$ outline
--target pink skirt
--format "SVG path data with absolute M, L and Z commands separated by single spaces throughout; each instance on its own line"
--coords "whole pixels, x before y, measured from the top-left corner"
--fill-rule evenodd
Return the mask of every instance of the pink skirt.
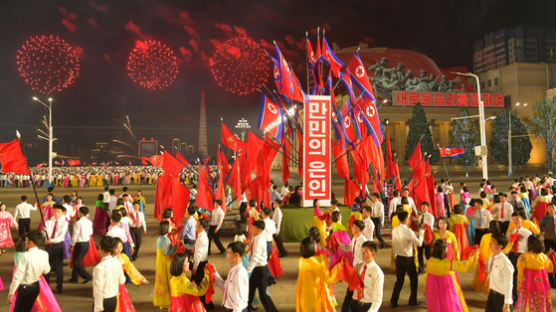
M 551 290 L 546 269 L 538 270 L 534 270 L 525 268 L 524 273 L 525 277 L 520 286 L 518 293 L 518 299 L 515 307 L 517 311 L 544 312 L 552 311 L 552 307 Z
M 117 311 L 122 312 L 135 312 L 131 299 L 124 284 L 120 284 L 119 287 L 118 303 L 118 307 Z
M 446 311 L 455 312 L 464 312 L 463 304 L 458 294 L 457 288 L 460 285 L 456 285 L 454 281 L 454 277 L 450 274 L 442 276 L 427 273 L 427 277 L 425 290 L 425 294 L 427 307 L 427 311 L 432 312 L 442 312 Z
M 200 300 L 199 297 L 190 295 L 184 295 L 176 297 L 172 296 L 170 302 L 168 312 L 205 312 L 204 306 Z
M 14 242 L 10 231 L 11 219 L 9 218 L 2 218 L 4 219 L 0 219 L 0 249 L 4 249 L 7 248 L 12 247 L 14 246 Z
M 40 292 L 31 311 L 34 312 L 61 312 L 62 310 L 58 304 L 55 297 L 46 281 L 42 275 L 39 281 Z M 10 306 L 10 312 L 14 312 L 14 309 L 17 296 L 17 290 L 13 297 L 12 302 Z M 15 267 L 14 270 L 15 273 Z
M 44 220 L 46 221 L 50 219 L 54 216 L 54 214 L 52 206 L 49 205 L 49 206 L 44 207 L 43 212 L 42 210 Z M 38 230 L 41 231 L 42 231 L 43 227 L 43 223 L 41 222 L 39 222 Z
M 100 207 L 96 207 L 95 215 L 93 223 L 93 231 L 95 235 L 99 235 L 101 236 L 105 235 L 106 231 L 106 225 L 108 224 L 109 218 L 109 217 L 106 211 L 105 211 Z

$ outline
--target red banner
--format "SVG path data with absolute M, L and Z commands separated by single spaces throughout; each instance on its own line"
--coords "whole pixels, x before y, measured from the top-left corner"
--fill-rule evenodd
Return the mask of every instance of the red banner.
M 305 105 L 304 122 L 304 128 L 303 144 L 304 148 L 303 167 L 303 199 L 305 207 L 311 207 L 314 199 L 319 199 L 322 206 L 329 206 L 331 198 L 331 148 L 330 143 L 331 135 L 330 131 L 331 127 L 331 96 L 309 96 L 309 102 Z
M 423 107 L 478 107 L 478 100 L 477 93 L 442 92 L 428 92 L 406 91 L 393 91 L 393 101 L 392 106 L 413 106 L 420 102 Z M 481 97 L 485 107 L 504 108 L 504 98 L 503 94 L 498 94 L 482 93 Z

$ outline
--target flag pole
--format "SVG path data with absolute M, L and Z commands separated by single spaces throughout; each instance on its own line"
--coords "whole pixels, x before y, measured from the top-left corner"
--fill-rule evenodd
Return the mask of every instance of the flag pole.
M 445 163 L 445 159 L 446 158 L 442 157 L 442 161 L 444 169 L 448 179 L 450 179 L 449 173 L 448 172 L 447 167 Z M 437 147 L 440 148 L 440 147 L 437 143 Z
M 311 93 L 310 92 L 310 88 L 309 73 L 309 69 L 308 58 L 310 57 L 307 48 L 307 44 L 306 47 L 306 78 L 307 84 L 306 86 L 307 90 L 307 94 Z M 308 37 L 309 33 L 310 32 L 306 31 L 306 40 L 308 40 Z
M 39 209 L 39 213 L 41 218 L 41 222 L 42 222 L 44 228 L 46 228 L 45 223 L 44 217 L 42 213 L 42 209 L 41 205 L 35 185 L 34 177 L 30 170 L 29 170 L 31 178 L 31 184 L 33 188 L 34 193 L 37 203 Z M 24 156 L 25 156 L 25 154 L 23 150 L 23 146 L 21 142 L 21 136 L 18 130 L 16 130 L 16 135 L 20 140 L 20 147 Z

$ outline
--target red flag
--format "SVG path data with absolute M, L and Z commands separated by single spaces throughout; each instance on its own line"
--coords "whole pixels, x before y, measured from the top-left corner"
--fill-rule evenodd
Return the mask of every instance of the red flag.
M 179 161 L 169 153 L 165 150 L 163 154 L 162 168 L 166 174 L 168 174 L 176 178 L 185 166 L 184 164 Z
M 344 191 L 344 205 L 348 206 L 349 207 L 355 202 L 355 198 L 356 198 L 360 195 L 361 191 L 360 187 L 354 182 L 350 179 L 349 178 L 345 178 Z
M 340 71 L 344 64 L 334 53 L 328 44 L 325 37 L 323 32 L 323 34 L 322 57 L 325 62 L 330 65 L 330 71 L 338 78 L 340 75 Z
M 399 170 L 399 168 L 397 160 L 394 162 L 393 175 L 394 173 L 395 183 L 395 189 L 399 191 L 401 191 L 402 186 L 401 183 L 401 178 Z
M 308 37 L 308 34 L 306 34 L 306 56 L 311 68 L 314 68 L 316 66 L 318 58 L 313 50 L 311 43 Z
M 274 141 L 268 134 L 265 138 L 265 144 L 260 158 L 262 170 L 260 177 L 261 177 L 261 186 L 262 198 L 266 207 L 270 207 L 270 195 L 269 190 L 271 185 L 270 182 L 270 176 L 271 166 L 273 161 L 281 146 L 278 142 Z
M 40 163 L 36 165 L 36 168 L 41 168 L 47 164 L 45 163 Z
M 334 146 L 332 151 L 334 155 L 335 161 L 336 166 L 338 174 L 340 177 L 349 178 L 349 168 L 346 151 L 342 147 L 341 141 L 337 140 Z
M 431 201 L 429 195 L 428 187 L 426 179 L 427 170 L 426 165 L 426 161 L 421 161 L 416 167 L 412 174 L 412 178 L 414 187 L 413 192 L 415 200 L 417 206 L 420 206 L 422 202 L 426 201 L 430 203 Z
M 284 185 L 288 183 L 287 182 L 290 177 L 289 165 L 289 161 L 291 157 L 291 145 L 287 139 L 283 135 L 282 138 L 282 145 L 283 149 L 282 160 L 282 180 Z
M 425 167 L 426 173 L 426 181 L 427 185 L 428 195 L 430 202 L 430 210 L 433 210 L 428 212 L 432 213 L 435 217 L 436 220 L 438 217 L 438 212 L 436 208 L 436 202 L 434 185 L 434 177 L 431 171 L 429 159 L 426 159 L 426 163 Z
M 171 198 L 172 178 L 167 175 L 163 175 L 157 179 L 155 196 L 154 211 L 154 217 L 161 221 L 163 212 L 166 208 L 170 207 L 171 203 Z
M 394 165 L 392 155 L 390 139 L 389 132 L 389 126 L 387 121 L 386 126 L 386 156 L 387 160 L 386 165 L 387 163 L 386 173 L 386 177 L 391 180 L 394 175 Z
M 415 170 L 418 164 L 421 162 L 422 158 L 422 153 L 421 148 L 420 141 L 419 141 L 414 150 L 409 160 L 408 159 L 408 163 L 411 168 Z
M 0 143 L 0 163 L 2 167 L 3 172 L 6 173 L 12 172 L 16 174 L 23 174 L 30 175 L 26 157 L 25 157 L 21 148 L 20 140 L 19 138 L 7 143 Z
M 224 177 L 224 178 L 228 178 L 228 176 L 230 172 L 230 166 L 225 156 L 223 151 L 219 149 L 218 158 L 217 157 L 217 162 L 222 165 L 222 169 Z
M 198 173 L 199 171 L 198 180 L 196 203 L 198 207 L 203 208 L 211 212 L 213 208 L 213 201 L 212 190 L 209 184 L 208 179 L 209 179 L 208 174 L 203 167 L 202 164 L 199 164 Z
M 68 160 L 68 164 L 71 166 L 75 166 L 80 164 L 81 163 L 80 160 Z
M 376 98 L 375 98 L 373 90 L 364 65 L 360 58 L 359 54 L 356 52 L 354 56 L 348 66 L 348 70 L 353 82 L 365 93 L 370 96 L 372 100 L 376 102 Z
M 277 55 L 276 59 L 271 58 L 275 67 L 274 70 L 274 75 L 276 86 L 280 93 L 287 98 L 293 100 L 303 103 L 305 102 L 305 94 L 302 89 L 298 79 L 293 71 L 283 56 L 276 43 L 275 42 L 275 46 Z
M 348 100 L 344 106 L 341 109 L 339 113 L 341 118 L 341 122 L 340 124 L 342 128 L 346 142 L 353 146 L 357 142 L 358 138 L 356 134 L 356 130 L 354 124 L 354 123 L 350 109 L 349 101 Z
M 218 177 L 217 188 L 215 196 L 215 200 L 221 199 L 222 203 L 221 207 L 226 213 L 226 198 L 224 188 L 224 178 L 225 174 L 221 160 L 220 156 L 220 152 L 219 151 L 218 172 Z
M 302 179 L 303 177 L 303 134 L 298 130 L 297 132 L 299 144 L 298 157 L 298 163 L 299 161 L 298 167 L 298 171 Z
M 364 93 L 358 100 L 356 104 L 361 108 L 363 120 L 367 128 L 371 133 L 374 137 L 375 141 L 378 145 L 382 144 L 383 138 L 382 128 L 378 111 L 376 104 L 370 97 Z
M 177 152 L 176 153 L 176 159 L 181 162 L 184 166 L 186 166 L 190 165 L 189 163 L 179 151 Z
M 222 141 L 223 145 L 229 148 L 234 151 L 239 153 L 243 150 L 244 151 L 247 147 L 247 143 L 246 143 L 242 141 L 233 134 L 226 125 L 223 122 L 221 123 L 222 127 Z
M 171 178 L 171 206 L 174 213 L 172 220 L 175 224 L 181 224 L 182 220 L 186 213 L 189 202 L 190 194 L 189 190 L 175 178 Z
M 256 136 L 253 132 L 249 131 L 248 136 L 248 146 L 246 151 L 247 159 L 248 169 L 252 170 L 257 176 L 261 174 L 261 162 L 259 161 L 259 157 L 262 151 L 265 144 L 265 141 Z
M 245 156 L 238 155 L 232 166 L 232 171 L 230 180 L 231 182 L 231 186 L 234 192 L 235 197 L 238 202 L 241 202 L 242 194 L 242 189 L 240 164 Z
M 162 155 L 154 155 L 150 157 L 141 157 L 142 162 L 145 166 L 147 164 L 146 161 L 148 161 L 155 167 L 162 167 L 163 163 L 163 159 Z
M 263 94 L 261 96 L 261 104 L 259 120 L 259 124 L 258 128 L 265 133 L 270 135 L 279 140 L 282 133 L 282 112 L 278 104 L 273 102 Z

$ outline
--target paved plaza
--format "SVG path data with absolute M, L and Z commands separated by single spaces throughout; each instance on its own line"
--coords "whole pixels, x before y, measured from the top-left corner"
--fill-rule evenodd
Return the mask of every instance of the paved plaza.
M 155 187 L 151 186 L 131 186 L 129 191 L 133 193 L 141 189 L 147 199 L 147 211 L 148 235 L 144 238 L 139 257 L 134 263 L 152 284 L 137 286 L 130 284 L 126 286 L 137 311 L 159 311 L 152 304 L 152 294 L 154 285 L 155 267 L 155 242 L 157 235 L 157 221 L 152 214 Z M 270 288 L 271 296 L 280 311 L 295 311 L 295 291 L 298 267 L 299 243 L 285 243 L 290 256 L 280 259 L 285 274 L 279 278 L 277 284 Z M 389 307 L 389 301 L 395 280 L 395 276 L 390 268 L 390 260 L 391 248 L 386 248 L 379 251 L 377 262 L 385 273 L 385 279 L 383 305 L 380 311 L 426 311 L 423 289 L 424 285 L 424 275 L 419 275 L 419 300 L 423 303 L 418 307 L 411 307 L 407 306 L 409 295 L 409 280 L 407 276 L 399 302 L 400 306 L 394 310 Z M 64 283 L 64 294 L 55 295 L 63 311 L 90 311 L 92 304 L 92 284 L 70 284 Z M 458 274 L 465 297 L 471 311 L 483 311 L 487 296 L 471 289 L 471 283 L 473 276 L 473 272 Z M 0 201 L 7 202 L 8 210 L 12 213 L 21 195 L 25 194 L 30 197 L 34 196 L 31 189 L 0 189 Z M 13 248 L 0 257 L 0 275 L 5 287 L 9 287 L 13 266 Z M 223 255 L 217 255 L 218 251 L 214 248 L 215 254 L 209 257 L 209 261 L 214 264 L 221 275 L 226 275 L 229 267 Z M 91 205 L 102 190 L 98 188 L 86 188 L 77 190 L 84 199 L 85 203 Z M 341 282 L 335 285 L 337 302 L 341 305 L 347 287 L 345 283 Z M 0 311 L 8 311 L 7 296 L 7 288 L 3 292 L 5 298 L 0 301 Z M 477 191 L 479 178 L 468 180 L 471 186 L 472 195 Z M 36 228 L 39 220 L 39 212 L 32 212 L 32 228 Z M 334 189 L 337 194 L 341 194 L 343 182 L 334 180 Z M 216 287 L 215 302 L 219 307 L 222 297 L 222 291 Z M 54 193 L 58 196 L 70 193 L 72 189 L 57 189 Z M 507 188 L 504 183 L 509 185 L 509 181 L 493 179 L 497 186 Z M 71 273 L 69 267 L 64 267 L 64 280 L 69 280 Z M 384 232 L 386 241 L 390 243 L 390 229 L 386 228 Z M 231 215 L 227 216 L 227 220 L 237 215 L 237 209 L 232 209 Z M 552 290 L 553 304 L 556 304 L 556 290 Z M 226 244 L 231 240 L 231 236 L 227 235 L 222 241 Z M 232 221 L 227 221 L 225 227 L 232 228 Z M 41 198 L 45 191 L 41 189 L 38 194 Z M 117 193 L 122 189 L 117 187 Z M 16 238 L 18 233 L 13 232 Z M 88 268 L 91 273 L 93 268 Z M 261 305 L 259 311 L 263 310 Z M 460 182 L 456 180 L 454 184 Z

